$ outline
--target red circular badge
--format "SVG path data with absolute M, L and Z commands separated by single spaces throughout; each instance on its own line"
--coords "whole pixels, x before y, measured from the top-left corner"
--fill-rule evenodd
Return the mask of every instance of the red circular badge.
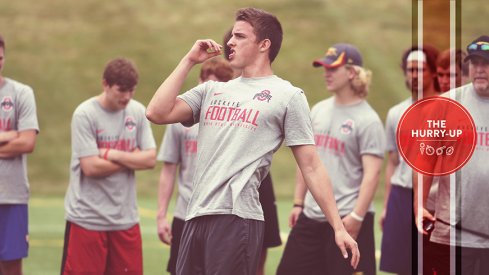
M 462 105 L 455 101 L 444 97 L 432 97 L 418 101 L 409 107 L 400 119 L 397 130 L 397 144 L 402 157 L 414 170 L 426 175 L 437 176 L 446 175 L 454 172 L 463 167 L 473 154 L 476 144 L 476 128 L 472 118 L 469 113 Z

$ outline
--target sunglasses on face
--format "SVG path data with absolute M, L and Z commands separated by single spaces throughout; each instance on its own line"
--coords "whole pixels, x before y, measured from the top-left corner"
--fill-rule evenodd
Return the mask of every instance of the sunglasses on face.
M 474 43 L 468 46 L 468 50 L 471 51 L 478 50 L 489 51 L 489 44 L 478 44 Z

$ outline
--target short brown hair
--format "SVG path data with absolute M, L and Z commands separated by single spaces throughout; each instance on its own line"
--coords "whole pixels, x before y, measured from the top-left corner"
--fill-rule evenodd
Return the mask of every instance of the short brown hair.
M 103 78 L 109 86 L 118 85 L 121 91 L 130 91 L 134 89 L 138 82 L 138 73 L 135 64 L 131 60 L 123 58 L 117 58 L 108 62 L 106 66 L 103 74 Z
M 270 63 L 272 63 L 280 51 L 283 35 L 282 27 L 277 17 L 263 10 L 258 9 L 254 8 L 245 8 L 237 10 L 235 21 L 243 21 L 248 23 L 254 28 L 254 32 L 257 38 L 257 42 L 264 41 L 262 40 L 269 39 L 271 43 L 269 53 L 269 57 Z
M 2 35 L 0 33 L 0 48 L 3 48 L 5 51 L 5 41 Z
M 442 67 L 440 68 L 446 69 L 450 67 L 450 56 L 454 51 L 455 61 L 456 65 L 460 68 L 463 75 L 468 75 L 468 64 L 464 62 L 464 60 L 467 55 L 463 50 L 459 49 L 454 50 L 452 49 L 446 49 L 439 54 L 436 63 L 437 67 Z
M 228 62 L 228 61 L 220 57 L 216 57 L 203 62 L 200 73 L 200 79 L 203 81 L 207 80 L 209 76 L 214 75 L 219 81 L 223 82 L 227 82 L 233 78 L 233 71 Z
M 223 46 L 224 58 L 229 61 L 229 56 L 231 52 L 231 50 L 229 46 L 227 44 L 231 38 L 232 36 L 232 28 L 233 30 L 232 26 L 224 35 L 223 40 Z

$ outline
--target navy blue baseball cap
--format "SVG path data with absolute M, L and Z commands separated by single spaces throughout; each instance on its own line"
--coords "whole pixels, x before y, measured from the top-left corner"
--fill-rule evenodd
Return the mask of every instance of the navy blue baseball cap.
M 477 56 L 489 61 L 489 36 L 484 35 L 479 37 L 472 42 L 467 46 L 467 50 L 468 54 L 465 59 L 465 62 L 471 59 L 472 57 Z
M 328 68 L 336 68 L 343 65 L 347 64 L 361 66 L 363 64 L 361 55 L 357 48 L 351 44 L 343 43 L 338 43 L 329 48 L 326 53 L 324 57 L 321 58 L 314 61 L 313 64 L 314 67 L 318 67 L 322 66 Z

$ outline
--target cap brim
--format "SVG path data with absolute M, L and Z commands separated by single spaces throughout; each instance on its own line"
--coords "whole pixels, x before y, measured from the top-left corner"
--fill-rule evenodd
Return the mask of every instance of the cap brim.
M 341 64 L 339 64 L 333 65 L 325 63 L 323 60 L 315 60 L 312 65 L 314 66 L 312 67 L 320 67 L 331 68 L 335 68 L 339 67 L 344 64 L 339 63 Z
M 472 53 L 471 53 L 465 57 L 464 62 L 468 62 L 471 58 L 475 57 L 479 57 L 484 59 L 485 60 L 489 62 L 489 56 L 487 55 L 481 54 L 483 53 L 474 52 Z

